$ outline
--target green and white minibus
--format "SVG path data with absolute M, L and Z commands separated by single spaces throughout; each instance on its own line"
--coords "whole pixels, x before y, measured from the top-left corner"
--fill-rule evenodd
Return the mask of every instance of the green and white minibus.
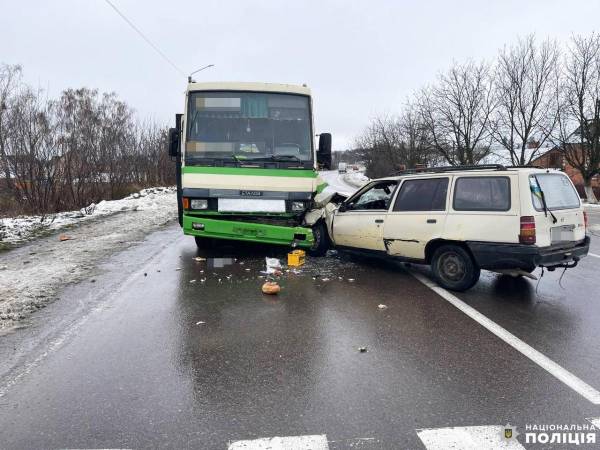
M 283 84 L 221 82 L 217 83 L 203 83 L 189 82 L 186 93 L 185 113 L 176 115 L 176 127 L 169 130 L 169 153 L 175 159 L 177 168 L 177 190 L 179 221 L 185 234 L 194 236 L 198 247 L 205 247 L 223 239 L 305 247 L 315 254 L 324 253 L 328 240 L 323 220 L 312 221 L 307 214 L 313 207 L 313 199 L 325 186 L 318 174 L 318 168 L 331 169 L 331 136 L 328 132 L 319 134 L 319 147 L 315 149 L 311 93 L 308 87 Z

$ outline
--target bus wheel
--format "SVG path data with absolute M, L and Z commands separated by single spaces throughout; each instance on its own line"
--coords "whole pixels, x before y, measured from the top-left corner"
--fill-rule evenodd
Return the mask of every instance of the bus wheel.
M 313 244 L 308 251 L 309 255 L 314 256 L 324 256 L 330 246 L 330 243 L 327 230 L 324 222 L 321 220 L 315 224 L 312 228 L 314 240 Z
M 207 238 L 196 236 L 194 236 L 195 241 L 198 248 L 201 249 L 209 249 L 214 247 L 215 245 L 215 240 L 211 238 Z

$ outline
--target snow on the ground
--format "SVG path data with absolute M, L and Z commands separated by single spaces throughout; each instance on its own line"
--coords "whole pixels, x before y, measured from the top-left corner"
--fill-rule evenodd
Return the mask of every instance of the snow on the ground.
M 349 195 L 356 191 L 357 186 L 352 185 L 347 182 L 344 177 L 345 174 L 339 174 L 337 170 L 333 170 L 329 171 L 323 171 L 319 173 L 320 176 L 328 185 L 325 190 L 327 192 L 337 192 L 345 195 Z
M 142 190 L 120 200 L 102 201 L 97 204 L 92 204 L 78 211 L 64 212 L 42 216 L 21 216 L 14 218 L 8 218 L 0 219 L 0 245 L 5 244 L 13 245 L 28 241 L 38 236 L 80 223 L 86 220 L 125 211 L 154 210 L 162 208 L 172 208 L 176 191 L 174 187 L 157 187 Z
M 351 172 L 348 172 L 344 174 L 343 178 L 346 183 L 357 188 L 364 186 L 364 185 L 371 180 L 362 172 L 355 171 Z
M 62 231 L 70 240 L 60 241 L 58 233 L 51 233 L 32 242 L 8 251 L 0 252 L 0 329 L 9 327 L 38 309 L 55 300 L 64 286 L 87 278 L 91 280 L 101 260 L 116 251 L 122 250 L 144 239 L 147 234 L 177 218 L 176 194 L 173 188 L 155 188 L 142 191 L 121 200 L 101 202 L 82 213 L 63 213 L 50 224 L 45 224 L 46 229 L 56 230 L 72 224 L 78 224 Z M 27 218 L 9 219 L 13 225 L 10 229 L 15 243 L 27 237 L 31 238 L 36 234 Z M 88 220 L 99 216 L 102 220 Z M 122 211 L 128 211 L 123 214 L 115 214 Z

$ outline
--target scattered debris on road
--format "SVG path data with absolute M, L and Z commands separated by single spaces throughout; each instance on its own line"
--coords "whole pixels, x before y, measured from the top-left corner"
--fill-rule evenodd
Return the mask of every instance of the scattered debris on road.
M 266 257 L 265 259 L 266 263 L 266 273 L 269 274 L 276 274 L 276 272 L 280 272 L 278 273 L 281 274 L 281 263 L 279 259 Z
M 64 234 L 60 234 L 58 238 L 61 242 L 75 239 L 74 237 Z
M 200 321 L 196 322 L 196 325 L 204 324 L 207 322 L 203 321 Z
M 287 254 L 287 260 L 288 266 L 294 266 L 292 267 L 302 266 L 305 262 L 305 256 L 306 254 L 304 250 L 297 249 Z
M 271 295 L 275 295 L 279 293 L 281 289 L 281 288 L 278 283 L 270 281 L 266 281 L 262 286 L 262 292 L 265 294 Z
M 367 348 L 365 347 L 360 347 L 358 348 L 359 352 L 363 353 L 367 352 Z
M 387 305 L 383 304 L 379 304 L 378 307 L 380 310 L 384 310 L 388 308 Z

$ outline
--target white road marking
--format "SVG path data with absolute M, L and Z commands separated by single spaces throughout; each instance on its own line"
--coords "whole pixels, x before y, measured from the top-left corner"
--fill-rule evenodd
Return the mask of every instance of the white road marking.
M 444 450 L 448 449 L 467 450 L 476 450 L 485 449 L 489 450 L 502 449 L 524 450 L 525 448 L 515 439 L 507 440 L 503 438 L 503 434 L 504 427 L 500 426 L 471 426 L 469 427 L 457 427 L 417 430 L 417 434 L 425 446 L 427 450 Z
M 499 325 L 459 299 L 448 291 L 438 285 L 422 274 L 411 271 L 410 272 L 414 277 L 454 306 L 508 344 L 544 369 L 549 373 L 592 403 L 598 405 L 600 404 L 600 392 L 535 349 L 527 344 Z
M 596 417 L 598 418 L 587 418 L 586 420 L 590 422 L 598 429 L 600 429 L 600 417 Z
M 588 252 L 588 255 L 591 256 L 598 258 L 600 258 L 600 255 L 599 255 L 592 253 Z
M 307 435 L 303 436 L 298 436 L 276 437 L 264 438 L 249 440 L 235 441 L 229 445 L 228 450 L 316 450 L 328 450 L 329 447 L 326 435 Z

